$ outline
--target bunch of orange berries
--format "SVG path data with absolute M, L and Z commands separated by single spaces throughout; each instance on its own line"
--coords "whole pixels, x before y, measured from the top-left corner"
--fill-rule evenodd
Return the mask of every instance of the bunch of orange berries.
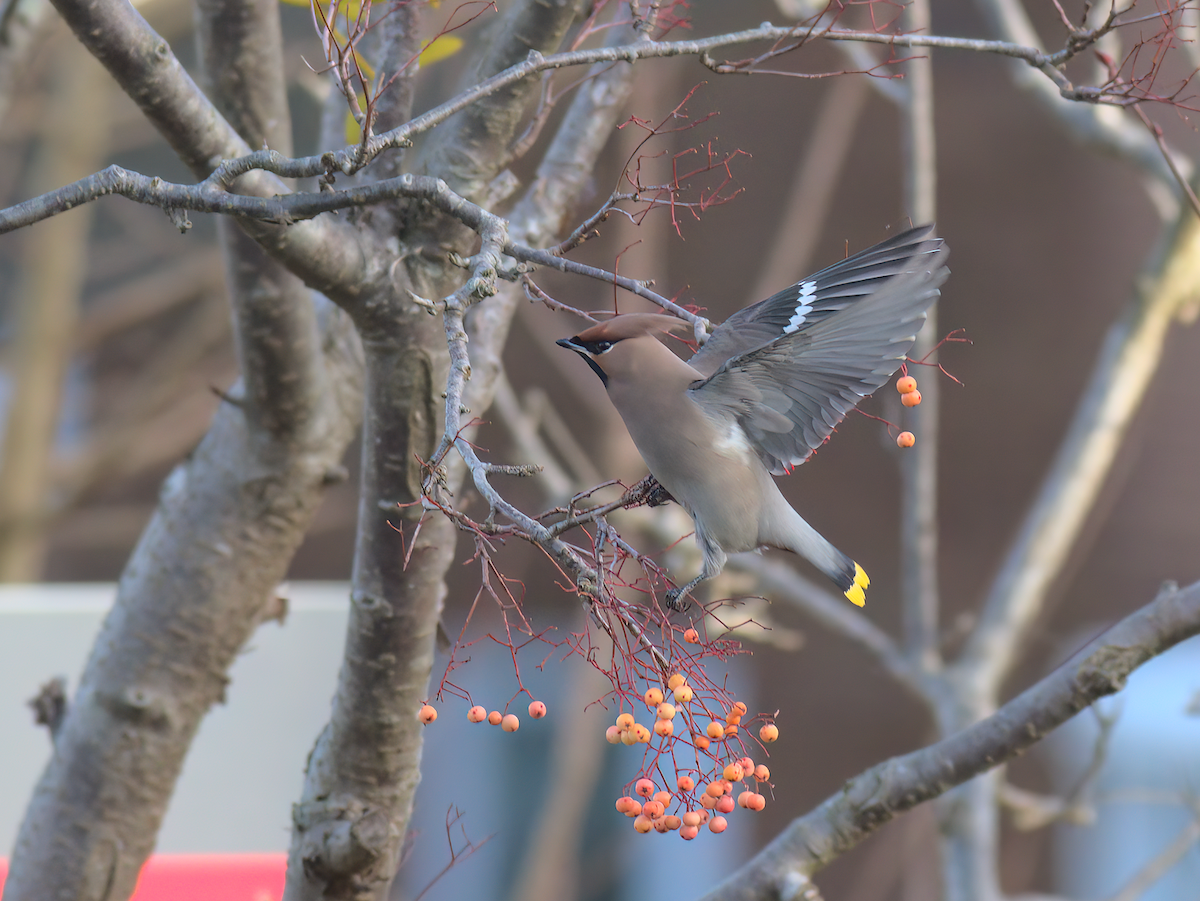
M 921 395 L 917 387 L 917 382 L 914 377 L 906 375 L 896 380 L 896 389 L 900 393 L 902 404 L 907 407 L 915 407 L 921 403 Z M 910 431 L 902 431 L 897 438 L 897 445 L 902 448 L 908 448 L 915 445 L 915 435 Z
M 699 732 L 699 721 L 687 708 L 696 695 L 681 672 L 670 676 L 667 685 L 675 703 L 668 702 L 662 689 L 656 686 L 646 690 L 643 700 L 656 717 L 652 729 L 636 721 L 631 713 L 622 713 L 606 731 L 606 739 L 613 744 L 649 744 L 652 734 L 664 739 L 664 748 L 674 735 L 677 714 L 682 711 L 693 727 L 690 733 L 691 744 L 697 752 L 698 774 L 702 753 L 711 761 L 713 768 L 701 793 L 696 797 L 696 780 L 685 772 L 677 775 L 678 813 L 667 813 L 677 796 L 668 791 L 659 791 L 652 780 L 644 777 L 636 780 L 635 791 L 645 802 L 628 795 L 617 800 L 615 809 L 634 820 L 634 829 L 640 833 L 678 831 L 683 839 L 690 840 L 696 837 L 701 826 L 707 825 L 712 833 L 724 832 L 728 825 L 726 817 L 736 806 L 758 812 L 766 806 L 765 796 L 748 786 L 748 780 L 755 780 L 755 789 L 770 779 L 770 769 L 745 756 L 733 758 L 734 751 L 726 744 L 727 761 L 722 765 L 722 755 L 711 752 L 713 743 L 737 739 L 747 707 L 740 700 L 732 705 L 722 721 L 713 718 Z M 778 739 L 779 729 L 774 723 L 768 722 L 759 727 L 759 741 L 769 743 Z M 733 791 L 739 782 L 744 785 L 735 802 Z
M 489 713 L 483 706 L 475 705 L 468 710 L 467 717 L 471 723 L 487 722 L 492 725 L 500 725 L 505 732 L 514 732 L 518 730 L 520 725 L 519 718 L 514 714 L 501 714 L 499 710 L 494 710 Z M 419 708 L 418 719 L 423 725 L 429 725 L 437 719 L 438 714 L 436 709 L 428 703 Z M 547 708 L 544 702 L 535 700 L 529 704 L 528 711 L 531 718 L 538 719 L 547 716 Z

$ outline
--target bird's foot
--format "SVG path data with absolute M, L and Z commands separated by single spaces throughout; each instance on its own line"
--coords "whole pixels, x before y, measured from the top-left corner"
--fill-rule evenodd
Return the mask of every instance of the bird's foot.
M 690 603 L 684 598 L 691 587 L 690 585 L 679 588 L 670 589 L 665 593 L 664 604 L 668 610 L 679 612 L 685 611 L 690 607 Z
M 651 507 L 657 507 L 675 500 L 671 494 L 658 482 L 653 475 L 648 475 L 632 488 L 622 497 L 621 502 L 623 507 L 637 506 L 643 503 Z

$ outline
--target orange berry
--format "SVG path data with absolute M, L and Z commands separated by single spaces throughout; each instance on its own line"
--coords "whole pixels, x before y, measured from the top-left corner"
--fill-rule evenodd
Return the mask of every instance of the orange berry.
M 672 799 L 671 793 L 666 791 L 660 791 L 654 794 L 653 800 L 661 804 L 665 807 L 671 803 Z
M 665 806 L 660 802 L 653 800 L 647 800 L 643 806 L 642 811 L 643 815 L 647 816 L 652 820 L 662 817 L 665 812 Z
M 714 740 L 720 740 L 726 733 L 726 729 L 724 725 L 714 720 L 709 723 L 706 729 L 706 732 L 709 737 Z
M 656 713 L 659 719 L 666 720 L 673 720 L 677 712 L 675 706 L 672 704 L 664 702 L 658 706 Z
M 746 778 L 749 778 L 752 774 L 754 770 L 754 762 L 748 757 L 743 757 L 737 761 L 741 766 Z
M 638 804 L 631 796 L 625 796 L 618 799 L 615 803 L 615 807 L 618 812 L 623 813 L 627 812 L 633 805 Z
M 708 827 L 711 832 L 718 834 L 725 831 L 727 827 L 727 821 L 725 817 L 721 816 L 716 816 L 711 819 L 708 824 Z
M 740 701 L 739 701 L 734 704 L 732 709 L 737 712 L 740 716 L 744 716 L 747 713 L 748 709 L 746 704 Z
M 469 722 L 474 723 L 482 722 L 487 719 L 487 712 L 485 708 L 477 705 L 470 708 L 467 715 Z
M 747 808 L 753 811 L 760 811 L 764 809 L 766 805 L 766 798 L 760 793 L 751 793 L 751 797 L 747 801 Z
M 673 815 L 666 815 L 662 820 L 666 826 L 667 829 L 672 831 L 677 830 L 681 827 L 681 820 L 679 816 Z
M 738 724 L 727 724 L 725 727 L 725 737 L 730 738 L 738 734 L 739 730 Z
M 608 727 L 607 728 L 605 734 L 606 741 L 611 744 L 617 744 L 621 743 L 622 732 L 617 726 L 613 725 Z
M 671 828 L 667 821 L 668 818 L 664 816 L 660 816 L 652 821 L 655 831 L 661 834 L 665 834 L 671 830 Z
M 513 714 L 507 714 L 502 718 L 501 725 L 502 729 L 507 732 L 514 732 L 518 730 L 519 726 L 519 720 L 517 716 Z
M 437 709 L 427 704 L 421 707 L 418 713 L 418 718 L 422 724 L 428 725 L 437 719 Z
M 917 390 L 917 383 L 915 378 L 911 376 L 904 376 L 896 380 L 896 390 L 902 395 L 910 393 Z
M 631 798 L 630 801 L 631 803 L 627 805 L 624 812 L 627 817 L 634 818 L 642 814 L 642 807 L 641 803 Z
M 684 775 L 680 775 L 677 779 L 677 786 L 680 791 L 687 792 L 691 792 L 695 787 L 695 781 L 690 776 Z
M 620 732 L 620 739 L 621 743 L 627 746 L 631 746 L 637 742 L 637 738 L 635 734 L 632 730 Z
M 779 735 L 779 729 L 772 723 L 767 723 L 760 728 L 759 733 L 759 739 L 765 743 L 770 743 L 776 741 Z
M 669 720 L 659 719 L 655 721 L 654 732 L 658 735 L 664 737 L 670 737 L 673 733 L 673 723 Z
M 633 715 L 628 713 L 622 713 L 617 718 L 615 724 L 620 730 L 625 731 L 629 730 L 634 724 L 635 721 Z
M 637 832 L 643 834 L 647 833 L 653 829 L 653 823 L 651 819 L 643 815 L 640 815 L 634 819 L 634 827 Z
M 731 725 L 738 725 L 741 721 L 741 715 L 735 711 L 732 711 L 726 715 L 726 722 Z
M 732 783 L 741 781 L 744 777 L 744 769 L 740 763 L 730 763 L 724 767 L 723 772 L 724 778 Z
M 681 821 L 684 826 L 690 826 L 694 827 L 700 825 L 702 820 L 701 815 L 698 811 L 690 810 L 682 814 Z
M 652 709 L 661 704 L 664 698 L 663 691 L 656 687 L 652 687 L 645 692 L 644 696 L 644 700 L 647 707 Z
M 718 799 L 706 793 L 700 796 L 700 803 L 703 808 L 708 809 L 714 808 Z
M 770 769 L 765 765 L 760 764 L 754 768 L 753 774 L 755 779 L 760 782 L 765 782 L 770 780 Z
M 686 682 L 686 678 L 680 673 L 673 673 L 668 680 L 668 688 L 673 691 Z
M 705 788 L 705 794 L 713 798 L 720 798 L 725 792 L 724 786 L 720 780 L 716 780 L 707 784 Z
M 635 723 L 629 734 L 632 734 L 636 742 L 648 743 L 652 734 L 649 729 L 640 723 Z
M 733 785 L 729 780 L 722 779 L 717 782 L 722 786 L 723 790 L 726 794 L 731 793 L 733 789 Z
M 707 736 L 699 734 L 693 734 L 693 744 L 696 749 L 702 751 L 707 750 L 710 745 L 710 741 Z
M 547 713 L 547 708 L 544 702 L 540 701 L 534 701 L 529 704 L 528 711 L 531 718 L 538 719 L 545 717 Z
M 700 825 L 704 825 L 708 823 L 712 815 L 711 811 L 707 809 L 701 809 L 699 812 L 701 816 L 701 821 Z
M 899 447 L 904 448 L 909 448 L 915 445 L 915 435 L 909 431 L 902 431 L 897 437 L 896 442 Z
M 737 805 L 745 809 L 748 809 L 748 803 L 749 799 L 754 793 L 748 790 L 741 792 L 738 796 L 737 801 Z
M 913 390 L 912 392 L 906 393 L 901 396 L 901 401 L 904 406 L 909 407 L 913 407 L 921 403 L 921 393 L 917 390 Z
M 503 718 L 502 714 L 498 711 L 493 711 L 488 714 L 487 721 L 492 725 L 500 725 Z
M 693 628 L 687 628 L 683 634 L 683 639 L 685 643 L 694 644 L 700 644 L 700 639 L 697 630 Z
M 731 813 L 735 806 L 735 802 L 732 796 L 726 795 L 718 799 L 715 808 L 719 813 L 726 814 Z
M 689 841 L 697 837 L 699 831 L 697 826 L 682 826 L 679 831 L 681 838 Z
M 686 684 L 682 684 L 674 689 L 674 697 L 676 702 L 680 704 L 685 704 L 690 703 L 694 695 L 692 688 Z
M 638 780 L 634 787 L 637 794 L 645 798 L 651 798 L 655 793 L 656 787 L 652 781 L 646 778 L 643 778 Z

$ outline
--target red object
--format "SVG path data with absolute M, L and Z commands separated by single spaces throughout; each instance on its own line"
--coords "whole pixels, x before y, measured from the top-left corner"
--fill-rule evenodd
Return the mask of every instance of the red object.
M 249 901 L 279 901 L 283 897 L 287 855 L 280 853 L 257 854 L 161 854 L 152 856 L 143 868 L 132 901 Z M 0 893 L 7 877 L 8 861 L 0 857 Z

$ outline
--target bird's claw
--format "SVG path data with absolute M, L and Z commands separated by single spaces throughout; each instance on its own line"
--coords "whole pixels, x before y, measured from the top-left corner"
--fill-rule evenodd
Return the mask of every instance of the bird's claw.
M 690 603 L 683 598 L 687 591 L 686 587 L 669 589 L 665 595 L 664 604 L 668 610 L 679 612 L 685 611 L 690 607 Z
M 627 492 L 621 500 L 622 506 L 629 507 L 645 504 L 651 507 L 660 506 L 675 500 L 671 494 L 658 482 L 653 475 L 648 475 Z

